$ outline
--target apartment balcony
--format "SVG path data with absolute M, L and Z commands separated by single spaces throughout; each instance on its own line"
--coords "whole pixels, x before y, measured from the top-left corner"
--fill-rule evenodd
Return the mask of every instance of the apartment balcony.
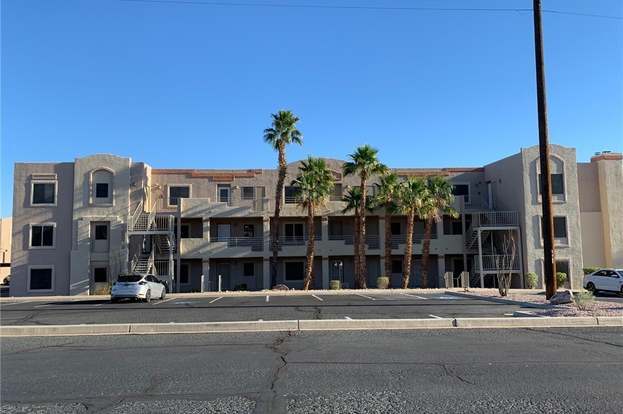
M 190 238 L 181 239 L 180 244 L 180 256 L 183 258 L 226 258 L 256 256 L 261 255 L 264 250 L 263 236 L 257 237 L 216 237 L 208 239 Z
M 272 214 L 270 207 L 270 198 L 264 197 L 255 199 L 223 198 L 217 201 L 211 198 L 190 198 L 180 199 L 180 211 L 182 217 L 223 217 L 221 218 L 232 217 L 261 216 L 267 214 Z
M 482 254 L 482 266 L 483 272 L 491 273 L 491 272 L 495 273 L 504 271 L 508 272 L 509 271 L 516 273 L 520 271 L 520 260 L 519 256 L 505 255 L 498 255 Z M 474 271 L 480 273 L 480 266 L 478 258 L 477 256 L 474 261 Z

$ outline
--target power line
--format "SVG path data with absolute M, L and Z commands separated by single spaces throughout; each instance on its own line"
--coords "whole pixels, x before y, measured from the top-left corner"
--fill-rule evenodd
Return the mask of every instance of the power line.
M 361 10 L 382 11 L 419 11 L 442 12 L 498 12 L 502 13 L 507 12 L 532 12 L 532 8 L 454 8 L 432 7 L 396 6 L 351 5 L 298 4 L 284 3 L 264 3 L 242 2 L 208 1 L 192 0 L 119 0 L 126 2 L 164 4 L 197 5 L 223 7 L 246 7 L 269 8 L 313 9 Z M 623 20 L 622 16 L 615 16 L 545 9 L 543 13 L 599 18 L 618 20 Z

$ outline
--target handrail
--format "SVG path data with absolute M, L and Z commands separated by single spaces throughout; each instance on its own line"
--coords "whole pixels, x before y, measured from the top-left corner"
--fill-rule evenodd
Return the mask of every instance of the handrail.
M 143 200 L 141 200 L 137 205 L 137 206 L 132 214 L 130 218 L 130 228 L 133 230 L 135 226 L 136 222 L 140 216 L 141 213 L 143 209 Z

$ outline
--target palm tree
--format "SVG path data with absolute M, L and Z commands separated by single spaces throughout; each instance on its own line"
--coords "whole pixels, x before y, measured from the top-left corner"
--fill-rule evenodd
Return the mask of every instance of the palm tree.
M 356 149 L 353 154 L 349 155 L 351 161 L 344 163 L 343 168 L 344 176 L 352 175 L 356 175 L 360 177 L 361 207 L 358 209 L 359 217 L 356 223 L 356 237 L 358 242 L 355 247 L 355 255 L 357 263 L 355 280 L 358 288 L 366 288 L 367 274 L 365 256 L 365 213 L 367 201 L 367 182 L 374 174 L 383 174 L 387 171 L 387 167 L 379 161 L 377 155 L 379 151 L 366 144 Z
M 272 251 L 271 264 L 271 282 L 273 286 L 276 284 L 278 251 L 279 253 L 279 221 L 283 189 L 286 176 L 286 172 L 287 164 L 285 150 L 287 145 L 291 143 L 302 145 L 302 133 L 295 127 L 299 119 L 290 110 L 280 110 L 276 114 L 272 114 L 272 126 L 264 130 L 264 140 L 278 151 L 278 179 L 276 187 L 275 200 L 275 208 L 273 218 L 271 225 L 271 237 L 272 241 L 271 246 Z
M 316 208 L 323 206 L 330 196 L 333 191 L 334 185 L 334 180 L 333 175 L 323 159 L 308 157 L 308 160 L 302 162 L 299 168 L 299 175 L 293 184 L 299 186 L 299 192 L 297 196 L 297 202 L 302 208 L 307 210 L 307 258 L 304 281 L 304 290 L 308 290 L 312 284 L 313 280 L 313 265 L 315 246 L 315 231 L 314 220 Z
M 426 188 L 426 196 L 419 216 L 425 221 L 425 228 L 422 249 L 421 288 L 428 288 L 428 264 L 430 253 L 430 245 L 433 223 L 439 221 L 445 213 L 457 218 L 458 214 L 452 206 L 454 202 L 453 187 L 444 177 L 438 176 L 427 177 L 425 184 Z
M 361 201 L 362 200 L 360 187 L 353 187 L 348 189 L 342 200 L 346 203 L 345 207 L 342 211 L 342 213 L 354 212 L 354 228 L 355 228 L 353 244 L 356 250 L 359 242 L 359 235 L 357 231 L 360 216 L 359 213 L 362 204 Z M 358 269 L 359 263 L 359 257 L 356 253 L 354 256 L 354 270 Z M 370 205 L 372 202 L 371 197 L 368 197 L 366 205 Z
M 413 247 L 413 234 L 415 218 L 421 214 L 427 190 L 424 180 L 415 177 L 411 177 L 400 184 L 399 197 L 400 201 L 398 205 L 400 212 L 406 215 L 407 219 L 407 223 L 405 249 L 403 260 L 402 281 L 402 288 L 408 288 L 410 275 Z
M 394 173 L 389 173 L 380 177 L 380 181 L 377 185 L 378 190 L 375 199 L 375 204 L 384 207 L 385 220 L 384 227 L 385 238 L 384 253 L 385 260 L 384 265 L 384 275 L 388 277 L 391 275 L 391 217 L 393 214 L 397 212 L 398 207 L 400 182 L 398 176 Z

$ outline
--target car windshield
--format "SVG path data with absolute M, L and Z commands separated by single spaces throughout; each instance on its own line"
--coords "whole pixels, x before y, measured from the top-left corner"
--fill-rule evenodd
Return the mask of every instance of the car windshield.
M 138 275 L 123 275 L 119 276 L 117 281 L 123 283 L 139 282 L 142 278 L 142 276 Z

